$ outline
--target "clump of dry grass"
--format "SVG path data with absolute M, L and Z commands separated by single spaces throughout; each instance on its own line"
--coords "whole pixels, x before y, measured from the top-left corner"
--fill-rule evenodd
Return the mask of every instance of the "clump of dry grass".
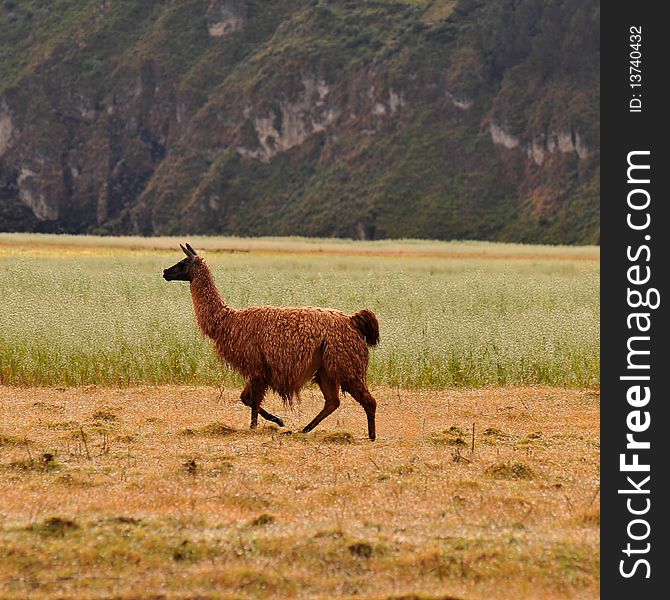
M 335 432 L 329 433 L 323 436 L 323 441 L 327 443 L 338 444 L 350 444 L 354 443 L 354 438 L 352 434 L 348 432 L 337 431 Z
M 95 421 L 112 422 L 118 420 L 118 416 L 110 410 L 102 409 L 94 412 L 91 419 Z
M 203 426 L 195 428 L 186 428 L 180 431 L 180 435 L 187 436 L 223 437 L 224 436 L 228 436 L 238 432 L 237 430 L 222 423 L 218 422 L 213 422 Z
M 577 519 L 578 523 L 585 526 L 596 527 L 600 527 L 600 509 L 589 509 L 579 515 Z
M 172 552 L 172 560 L 176 562 L 181 562 L 185 561 L 190 562 L 195 562 L 201 559 L 201 553 L 196 545 L 187 540 L 183 540 Z
M 268 525 L 274 523 L 276 520 L 274 516 L 266 513 L 263 513 L 251 521 L 251 527 L 258 527 Z
M 503 431 L 496 427 L 488 427 L 482 431 L 482 435 L 490 442 L 492 440 L 505 440 L 511 438 L 510 434 Z
M 27 530 L 33 533 L 48 537 L 64 537 L 67 533 L 81 529 L 80 527 L 75 521 L 59 517 L 51 517 L 40 523 L 34 524 L 27 527 Z
M 364 558 L 370 558 L 373 553 L 373 547 L 369 544 L 365 542 L 356 542 L 348 546 L 348 549 L 352 555 Z
M 49 452 L 44 452 L 39 456 L 34 457 L 30 451 L 29 447 L 27 447 L 27 458 L 20 459 L 11 461 L 5 464 L 0 463 L 0 470 L 29 471 L 44 472 L 57 470 L 59 466 L 55 459 L 55 456 Z
M 531 467 L 521 462 L 515 462 L 513 463 L 497 463 L 486 468 L 485 473 L 496 479 L 525 479 L 527 480 L 535 478 L 535 473 Z
M 535 431 L 527 434 L 519 443 L 522 445 L 526 445 L 541 442 L 544 437 L 542 431 Z
M 116 517 L 112 517 L 108 519 L 109 523 L 121 525 L 125 526 L 128 525 L 137 525 L 143 522 L 141 519 L 132 517 L 124 516 L 120 516 Z
M 28 439 L 21 439 L 20 437 L 13 435 L 7 435 L 0 433 L 0 448 L 7 446 L 14 446 L 14 447 L 23 445 L 31 443 Z
M 182 465 L 186 472 L 192 475 L 196 474 L 198 470 L 198 466 L 196 460 L 194 459 L 189 459 Z
M 432 443 L 437 445 L 466 446 L 465 433 L 461 427 L 452 425 L 448 428 L 432 433 L 430 437 Z

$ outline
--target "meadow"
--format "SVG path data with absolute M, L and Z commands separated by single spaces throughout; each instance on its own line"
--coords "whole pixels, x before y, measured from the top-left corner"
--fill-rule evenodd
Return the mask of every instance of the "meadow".
M 350 311 L 367 306 L 378 314 L 382 342 L 371 354 L 370 387 L 378 402 L 376 443 L 367 440 L 364 412 L 350 397 L 311 434 L 296 433 L 322 408 L 318 387 L 308 387 L 293 411 L 270 393 L 263 406 L 285 419 L 285 429 L 266 423 L 250 431 L 248 410 L 239 400 L 241 380 L 220 364 L 195 327 L 187 283 L 162 281 L 162 269 L 182 259 L 175 238 L 104 238 L 0 234 L 0 294 L 4 308 L 0 328 L 0 598 L 239 599 L 318 599 L 455 600 L 594 599 L 599 597 L 599 249 L 416 241 L 362 243 L 300 239 L 189 238 L 209 262 L 224 297 L 234 308 L 258 304 L 325 305 Z
M 314 240 L 239 240 L 194 238 L 191 243 L 206 256 L 227 304 L 237 308 L 263 304 L 326 306 L 352 312 L 367 306 L 375 311 L 381 324 L 381 343 L 371 358 L 370 382 L 394 387 L 427 387 L 537 384 L 593 388 L 599 384 L 599 269 L 597 249 L 540 247 L 476 243 L 400 242 L 318 242 Z M 144 383 L 240 385 L 238 377 L 223 367 L 196 329 L 187 284 L 165 283 L 161 271 L 182 258 L 176 239 L 160 239 L 27 236 L 0 234 L 0 298 L 4 312 L 0 328 L 0 385 L 134 385 Z

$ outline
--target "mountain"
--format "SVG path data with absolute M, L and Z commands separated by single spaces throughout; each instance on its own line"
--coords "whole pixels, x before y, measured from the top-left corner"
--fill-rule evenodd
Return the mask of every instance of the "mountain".
M 204 234 L 333 236 L 363 238 L 409 237 L 579 244 L 599 243 L 599 3 L 594 0 L 387 0 L 383 1 L 301 0 L 0 0 L 0 230 L 47 231 L 106 234 Z

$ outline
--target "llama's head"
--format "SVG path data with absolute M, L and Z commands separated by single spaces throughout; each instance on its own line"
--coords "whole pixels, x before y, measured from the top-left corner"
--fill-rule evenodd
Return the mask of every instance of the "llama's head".
M 183 281 L 191 281 L 197 266 L 202 264 L 202 259 L 198 256 L 196 251 L 186 242 L 186 246 L 180 245 L 181 248 L 187 257 L 171 267 L 163 271 L 163 276 L 165 280 L 170 281 L 176 280 Z

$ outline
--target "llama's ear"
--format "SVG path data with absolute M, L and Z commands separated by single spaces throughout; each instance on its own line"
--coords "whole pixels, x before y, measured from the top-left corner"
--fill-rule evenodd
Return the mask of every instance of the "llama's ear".
M 197 252 L 191 247 L 189 243 L 186 243 L 186 247 L 189 252 L 193 257 L 197 256 Z
M 189 257 L 192 255 L 188 252 L 188 250 L 183 246 L 185 245 L 180 244 L 180 247 L 185 254 Z

